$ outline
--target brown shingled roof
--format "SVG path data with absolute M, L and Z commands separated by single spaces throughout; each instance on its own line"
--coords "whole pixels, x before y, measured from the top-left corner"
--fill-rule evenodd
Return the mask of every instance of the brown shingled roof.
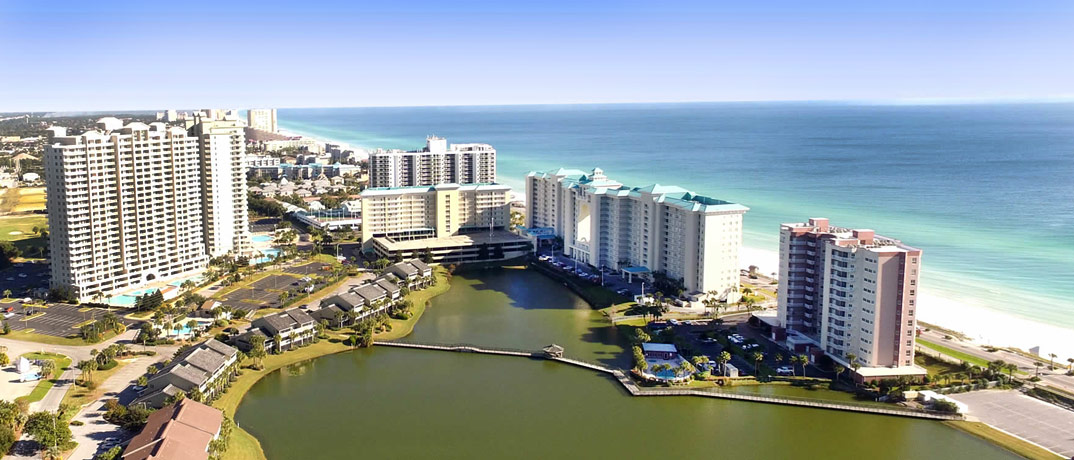
M 183 400 L 155 411 L 148 419 L 146 425 L 140 433 L 132 439 L 123 455 L 123 460 L 203 460 L 208 458 L 208 445 L 218 434 L 223 418 L 222 412 L 207 405 L 188 399 Z

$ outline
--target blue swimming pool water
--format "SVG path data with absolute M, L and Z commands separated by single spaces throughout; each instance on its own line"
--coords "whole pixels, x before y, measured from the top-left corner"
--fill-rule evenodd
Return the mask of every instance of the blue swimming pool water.
M 261 249 L 259 252 L 264 255 L 258 258 L 252 259 L 250 264 L 257 264 L 271 261 L 275 257 L 282 253 L 282 250 L 275 248 L 269 248 L 267 249 Z
M 268 235 L 259 235 L 251 237 L 251 241 L 254 242 L 260 243 L 265 242 L 271 242 L 272 240 L 272 236 Z

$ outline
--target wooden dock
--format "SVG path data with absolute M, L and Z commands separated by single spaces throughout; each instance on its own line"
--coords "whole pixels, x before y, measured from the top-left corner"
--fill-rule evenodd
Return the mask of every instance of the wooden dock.
M 623 370 L 598 363 L 558 356 L 551 356 L 542 351 L 531 351 L 516 349 L 477 346 L 469 344 L 437 344 L 393 341 L 374 342 L 376 346 L 384 346 L 443 351 L 522 357 L 555 361 L 608 374 L 617 380 L 630 395 L 639 397 L 656 396 L 686 396 L 736 400 L 854 412 L 907 417 L 936 420 L 963 420 L 963 415 L 920 410 L 898 406 L 885 407 L 872 405 L 845 403 L 813 399 L 729 392 L 716 389 L 666 388 L 642 388 Z

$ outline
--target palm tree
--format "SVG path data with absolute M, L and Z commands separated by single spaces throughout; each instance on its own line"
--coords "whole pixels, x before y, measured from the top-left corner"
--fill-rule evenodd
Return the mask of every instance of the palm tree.
M 755 364 L 755 375 L 760 377 L 760 365 L 764 358 L 764 354 L 760 352 L 754 352 L 750 355 Z
M 274 335 L 275 346 L 277 354 L 278 353 L 282 353 L 282 339 L 281 335 L 277 333 L 277 334 Z
M 1050 371 L 1055 369 L 1054 363 L 1054 359 L 1058 356 L 1054 353 L 1050 353 L 1049 356 L 1049 367 Z
M 1074 371 L 1074 358 L 1069 358 L 1067 359 L 1068 365 L 1068 371 Z
M 838 380 L 841 376 L 841 375 L 846 369 L 844 366 L 837 364 L 834 366 L 834 370 L 836 374 L 834 381 L 838 381 Z
M 777 364 L 782 364 L 783 360 L 784 362 L 784 357 L 781 353 L 777 353 L 774 358 L 775 359 Z
M 3 292 L 3 297 L 6 298 L 11 298 L 12 294 L 12 291 L 9 289 L 5 289 Z
M 727 367 L 723 366 L 731 360 L 731 355 L 728 351 L 724 351 L 719 354 L 716 361 L 721 364 L 722 373 L 726 376 L 726 368 Z
M 1034 361 L 1034 365 L 1036 369 L 1036 376 L 1039 377 L 1040 373 L 1040 369 L 1043 365 L 1044 364 L 1039 361 Z
M 852 353 L 848 353 L 846 356 L 847 361 L 850 363 L 851 367 L 854 371 L 856 373 L 861 366 L 861 364 L 857 362 L 857 358 L 856 354 Z
M 806 371 L 806 367 L 809 363 L 809 360 L 807 356 L 803 354 L 799 355 L 798 354 L 798 359 L 799 363 L 802 367 L 803 375 L 803 377 L 805 377 Z
M 797 355 L 792 355 L 789 359 L 791 365 L 792 371 L 792 376 L 796 376 L 796 370 L 795 366 L 799 363 L 799 356 Z

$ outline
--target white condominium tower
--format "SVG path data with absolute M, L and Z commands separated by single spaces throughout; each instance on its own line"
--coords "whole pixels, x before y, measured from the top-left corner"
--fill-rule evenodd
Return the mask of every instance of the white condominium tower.
M 62 128 L 54 128 L 55 135 L 43 155 L 48 182 L 48 219 L 52 235 L 50 239 L 52 287 L 69 287 L 80 300 L 97 300 L 97 296 L 202 269 L 208 263 L 204 241 L 198 141 L 183 129 L 158 123 L 131 123 L 125 126 L 116 118 L 103 118 L 98 124 L 99 130 L 68 136 Z
M 492 183 L 496 181 L 496 151 L 491 145 L 473 143 L 448 145 L 445 139 L 433 136 L 428 138 L 426 147 L 420 151 L 380 150 L 370 153 L 369 161 L 370 169 L 370 187 L 389 187 L 428 186 L 446 183 Z
M 229 253 L 238 255 L 246 252 L 250 247 L 248 218 L 244 128 L 242 122 L 233 117 L 222 119 L 212 119 L 197 117 L 192 121 L 188 121 L 190 133 L 198 139 L 200 152 L 201 193 L 204 223 L 203 227 L 207 253 L 212 257 L 218 257 Z
M 695 194 L 679 187 L 656 185 L 629 187 L 608 179 L 598 167 L 590 172 L 568 169 L 529 173 L 526 180 L 527 227 L 550 227 L 564 241 L 565 253 L 576 260 L 597 267 L 628 269 L 635 273 L 662 273 L 671 279 L 680 281 L 687 291 L 693 293 L 714 293 L 720 299 L 738 300 L 739 252 L 742 239 L 742 218 L 748 207 Z
M 277 109 L 248 109 L 248 123 L 249 127 L 258 130 L 273 133 L 277 132 Z
M 835 360 L 849 366 L 848 355 L 855 355 L 857 363 L 867 367 L 910 367 L 914 365 L 914 350 L 918 281 L 921 265 L 922 251 L 904 244 L 897 240 L 877 235 L 871 230 L 857 230 L 831 226 L 828 219 L 816 218 L 804 223 L 782 224 L 780 231 L 780 287 L 778 291 L 778 310 L 781 327 L 805 336 Z M 864 378 L 893 376 L 889 371 L 862 369 L 859 373 Z

